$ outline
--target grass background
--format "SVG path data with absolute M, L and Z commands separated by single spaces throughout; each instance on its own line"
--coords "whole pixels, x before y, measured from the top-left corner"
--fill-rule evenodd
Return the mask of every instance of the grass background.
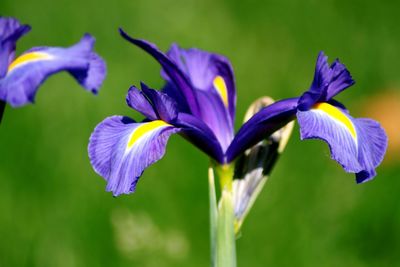
M 67 46 L 79 40 L 85 31 L 97 37 L 96 49 L 108 63 L 108 75 L 100 94 L 95 97 L 84 91 L 65 73 L 50 78 L 39 91 L 36 104 L 17 109 L 7 108 L 0 130 L 0 266 L 72 267 L 77 266 L 207 266 L 209 262 L 207 172 L 208 158 L 179 136 L 171 138 L 165 157 L 145 172 L 139 183 L 136 194 L 114 198 L 104 191 L 105 183 L 91 168 L 87 155 L 88 139 L 93 128 L 107 116 L 118 114 L 140 119 L 140 115 L 125 106 L 125 95 L 129 86 L 144 81 L 157 89 L 162 85 L 158 64 L 143 52 L 120 38 L 116 29 L 121 26 L 134 36 L 150 40 L 166 50 L 173 41 L 184 47 L 197 47 L 226 55 L 232 62 L 236 74 L 238 100 L 236 130 L 249 104 L 260 96 L 268 95 L 276 99 L 297 96 L 311 84 L 317 51 L 323 50 L 333 59 L 338 56 L 349 68 L 357 84 L 338 97 L 356 116 L 370 116 L 387 119 L 389 125 L 400 125 L 400 120 L 393 112 L 400 104 L 385 105 L 384 95 L 398 96 L 400 81 L 400 44 L 399 17 L 400 1 L 334 1 L 270 1 L 174 0 L 164 1 L 134 0 L 107 1 L 49 0 L 0 0 L 0 15 L 15 16 L 34 29 L 18 43 L 18 52 L 40 45 Z M 344 173 L 336 163 L 330 160 L 327 145 L 317 141 L 300 141 L 297 127 L 271 178 L 244 225 L 241 238 L 237 242 L 239 266 L 400 266 L 400 209 L 399 148 L 393 145 L 374 181 L 361 185 L 355 184 L 353 175 Z M 378 100 L 390 110 L 385 113 L 374 105 Z M 399 138 L 399 130 L 390 142 Z

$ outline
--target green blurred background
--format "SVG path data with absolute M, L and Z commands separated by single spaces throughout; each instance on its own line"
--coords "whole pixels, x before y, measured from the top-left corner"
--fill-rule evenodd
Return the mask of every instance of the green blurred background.
M 135 194 L 116 198 L 104 191 L 105 181 L 93 172 L 87 156 L 88 139 L 93 128 L 107 116 L 118 114 L 140 119 L 140 115 L 125 106 L 125 95 L 129 86 L 142 80 L 158 89 L 162 84 L 158 64 L 145 53 L 120 38 L 116 29 L 121 25 L 132 35 L 152 41 L 165 51 L 173 41 L 185 47 L 193 46 L 223 54 L 230 58 L 236 74 L 238 101 L 236 130 L 249 104 L 260 96 L 267 95 L 277 99 L 299 95 L 311 83 L 317 51 L 323 50 L 333 59 L 338 56 L 349 68 L 357 84 L 338 97 L 357 116 L 369 116 L 384 122 L 390 137 L 390 150 L 374 181 L 360 185 L 355 184 L 353 175 L 347 174 L 329 158 L 329 151 L 324 143 L 316 141 L 300 141 L 297 125 L 286 150 L 244 225 L 241 238 L 237 242 L 239 266 L 400 266 L 400 181 L 399 177 L 400 75 L 399 1 L 268 1 L 172 0 L 168 1 L 128 0 L 115 1 L 75 0 L 0 0 L 1 15 L 14 16 L 34 29 L 18 43 L 18 51 L 41 45 L 66 46 L 78 41 L 85 31 L 97 37 L 96 49 L 108 63 L 108 75 L 100 94 L 95 97 L 81 89 L 71 77 L 64 73 L 50 78 L 39 91 L 36 104 L 17 109 L 7 108 L 0 130 L 0 266 L 69 266 L 209 266 L 207 169 L 209 161 L 206 156 L 178 136 L 171 138 L 165 158 L 144 172 Z

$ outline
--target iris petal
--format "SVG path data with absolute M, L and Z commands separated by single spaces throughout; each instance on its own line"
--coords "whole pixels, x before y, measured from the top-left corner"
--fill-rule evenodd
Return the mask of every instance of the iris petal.
M 107 191 L 111 191 L 115 196 L 134 192 L 139 178 L 145 169 L 164 156 L 167 142 L 171 134 L 179 132 L 180 130 L 160 120 L 142 123 L 137 123 L 129 118 L 121 116 L 113 116 L 106 119 L 97 126 L 90 138 L 88 150 L 91 163 L 96 172 L 107 180 Z
M 10 17 L 0 17 L 0 78 L 4 77 L 7 71 L 8 67 L 12 60 L 13 60 L 17 41 L 21 37 L 25 34 L 30 31 L 30 26 L 26 25 L 21 25 L 18 20 Z
M 189 49 L 183 49 L 174 44 L 166 54 L 188 78 L 191 84 L 198 102 L 200 111 L 200 118 L 208 125 L 215 134 L 221 144 L 224 152 L 233 138 L 233 127 L 235 115 L 236 101 L 236 92 L 233 71 L 229 61 L 223 56 L 193 48 Z M 163 71 L 162 75 L 167 81 L 171 81 L 170 76 Z M 174 93 L 177 89 L 171 90 L 172 85 L 166 87 Z
M 35 96 L 39 86 L 51 75 L 58 72 L 66 70 L 86 89 L 96 94 L 104 79 L 106 70 L 104 61 L 95 53 L 93 52 L 94 38 L 87 34 L 75 45 L 68 48 L 46 47 L 33 48 L 22 55 L 11 63 L 6 76 L 0 80 L 0 99 L 6 101 L 12 106 L 21 106 L 34 101 Z
M 375 169 L 381 162 L 386 149 L 387 143 L 386 135 L 384 131 L 377 122 L 367 119 L 357 119 L 353 118 L 345 111 L 338 107 L 325 103 L 315 105 L 310 111 L 297 111 L 297 117 L 300 127 L 301 139 L 320 139 L 326 142 L 329 146 L 331 153 L 331 157 L 341 165 L 345 171 L 357 174 L 357 181 L 361 182 L 367 179 L 371 179 L 376 174 Z

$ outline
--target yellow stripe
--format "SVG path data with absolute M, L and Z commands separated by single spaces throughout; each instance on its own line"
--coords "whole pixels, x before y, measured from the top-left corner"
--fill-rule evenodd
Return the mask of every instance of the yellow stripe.
M 150 122 L 144 123 L 135 129 L 130 138 L 127 146 L 130 148 L 136 143 L 138 139 L 145 135 L 147 133 L 156 129 L 160 127 L 169 126 L 173 126 L 161 120 L 156 120 Z
M 214 80 L 213 79 L 213 84 L 215 88 L 219 94 L 225 106 L 228 107 L 228 94 L 226 84 L 224 80 L 221 76 L 216 76 Z
M 46 60 L 53 59 L 51 58 L 53 57 L 48 54 L 41 52 L 33 52 L 29 53 L 22 55 L 14 60 L 9 66 L 8 68 L 8 72 L 10 72 L 15 68 L 21 65 L 22 64 L 28 63 L 33 61 L 42 60 Z
M 355 128 L 351 120 L 340 110 L 332 105 L 331 105 L 327 103 L 318 103 L 313 106 L 313 109 L 320 110 L 324 112 L 335 119 L 339 121 L 347 128 L 355 140 L 357 137 Z

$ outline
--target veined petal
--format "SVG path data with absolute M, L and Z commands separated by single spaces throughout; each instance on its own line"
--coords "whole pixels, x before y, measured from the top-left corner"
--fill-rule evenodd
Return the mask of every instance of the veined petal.
M 357 182 L 361 182 L 371 179 L 376 175 L 375 168 L 382 162 L 387 145 L 387 138 L 384 131 L 377 122 L 367 119 L 357 119 L 353 118 L 346 112 L 340 108 L 327 103 L 317 103 L 308 111 L 298 111 L 297 116 L 300 127 L 301 139 L 312 139 L 314 138 L 324 140 L 329 146 L 331 153 L 331 157 L 341 165 L 347 172 L 356 173 Z
M 242 125 L 229 147 L 226 153 L 226 162 L 231 162 L 239 155 L 249 148 L 266 138 L 279 129 L 295 118 L 295 116 L 297 109 L 297 103 L 300 98 L 291 98 L 278 101 L 262 109 Z
M 8 64 L 13 60 L 17 41 L 21 37 L 25 34 L 31 30 L 30 26 L 26 25 L 21 25 L 17 19 L 9 17 L 0 17 L 0 78 L 4 77 L 7 72 Z
M 0 80 L 0 99 L 6 101 L 12 106 L 21 106 L 33 101 L 39 86 L 51 75 L 64 70 L 69 71 L 82 86 L 96 94 L 104 79 L 106 70 L 104 61 L 98 55 L 92 51 L 94 43 L 94 38 L 86 33 L 79 43 L 68 48 L 48 47 L 40 47 L 31 49 L 17 58 L 9 65 L 7 74 L 4 78 Z
M 171 134 L 178 132 L 181 130 L 163 121 L 159 120 L 141 123 L 137 123 L 129 118 L 121 116 L 113 116 L 106 119 L 96 127 L 90 138 L 88 150 L 91 163 L 95 171 L 107 180 L 107 191 L 113 192 L 114 196 L 131 193 L 135 191 L 136 185 L 145 168 L 146 168 L 164 156 L 167 142 Z
M 199 115 L 199 109 L 198 104 L 193 91 L 189 82 L 185 76 L 179 68 L 162 52 L 157 48 L 157 46 L 149 42 L 143 40 L 135 39 L 131 37 L 121 29 L 119 29 L 121 36 L 128 41 L 144 50 L 152 56 L 157 60 L 173 82 L 175 86 L 179 91 L 175 92 L 181 94 L 181 99 L 184 99 L 186 101 L 181 103 L 186 110 L 190 110 L 193 115 Z

